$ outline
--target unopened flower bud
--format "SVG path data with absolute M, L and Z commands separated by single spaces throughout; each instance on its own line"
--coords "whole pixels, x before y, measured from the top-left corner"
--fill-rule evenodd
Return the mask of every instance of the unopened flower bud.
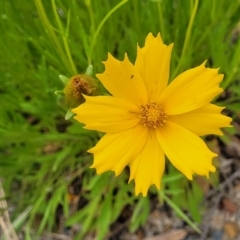
M 80 74 L 72 77 L 67 82 L 63 91 L 65 96 L 65 100 L 66 104 L 69 108 L 73 108 L 78 106 L 79 105 L 84 102 L 84 98 L 82 94 L 86 95 L 91 96 L 97 95 L 97 84 L 96 84 L 94 79 L 89 76 L 85 74 Z

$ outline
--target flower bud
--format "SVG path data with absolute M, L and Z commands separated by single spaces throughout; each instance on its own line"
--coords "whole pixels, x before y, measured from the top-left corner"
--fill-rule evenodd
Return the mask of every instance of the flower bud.
M 97 95 L 97 84 L 96 84 L 94 79 L 89 76 L 85 74 L 80 74 L 74 76 L 70 78 L 66 84 L 64 89 L 63 90 L 65 98 L 65 104 L 66 102 L 67 107 L 72 108 L 76 107 L 81 104 L 85 101 L 83 96 L 82 94 L 86 95 L 91 96 Z

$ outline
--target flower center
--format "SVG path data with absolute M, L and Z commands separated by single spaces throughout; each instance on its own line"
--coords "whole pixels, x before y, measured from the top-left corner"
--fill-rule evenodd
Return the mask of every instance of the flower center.
M 149 103 L 145 105 L 141 105 L 140 108 L 140 121 L 143 125 L 148 127 L 149 128 L 153 128 L 162 127 L 166 121 L 167 116 L 166 115 L 162 106 L 158 104 L 153 102 L 154 103 Z
M 87 81 L 83 79 L 78 76 L 77 76 L 75 77 L 74 77 L 72 81 L 73 91 L 73 96 L 77 99 L 81 99 L 82 97 L 82 93 L 87 95 L 91 95 L 90 94 L 92 90 L 90 85 Z

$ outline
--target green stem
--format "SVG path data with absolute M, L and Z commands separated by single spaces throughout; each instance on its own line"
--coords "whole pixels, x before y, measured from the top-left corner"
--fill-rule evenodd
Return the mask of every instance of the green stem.
M 215 0 L 212 0 L 211 14 L 211 18 L 212 22 L 214 22 L 215 16 L 215 11 L 216 7 L 215 9 L 216 5 L 216 4 Z
M 67 39 L 68 37 L 67 31 L 65 34 L 64 31 L 64 30 L 60 20 L 59 15 L 57 12 L 57 8 L 55 2 L 55 0 L 53 0 L 51 1 L 54 14 L 56 20 L 61 33 L 64 46 L 67 57 L 70 64 L 72 75 L 77 74 L 77 71 L 71 55 Z M 69 16 L 70 12 L 68 15 L 68 18 L 69 20 L 70 14 Z M 67 26 L 67 30 L 69 27 L 69 23 Z M 70 21 L 68 20 L 68 24 Z
M 197 42 L 195 44 L 195 49 L 198 49 L 201 45 L 205 39 L 208 35 L 211 30 L 212 32 L 212 27 L 213 27 L 215 23 L 213 22 L 211 22 L 209 26 L 208 24 L 208 26 L 203 33 L 202 33 L 200 38 L 198 38 Z
M 199 233 L 200 235 L 201 231 L 189 218 L 173 201 L 168 197 L 165 195 L 164 191 L 159 191 L 159 201 L 163 201 L 162 200 L 166 201 L 169 206 L 186 222 L 198 233 Z
M 88 64 L 90 65 L 91 63 L 92 55 L 96 40 L 99 33 L 104 24 L 113 13 L 120 7 L 127 2 L 128 2 L 128 0 L 124 0 L 122 1 L 115 6 L 115 7 L 110 10 L 100 23 L 93 37 L 93 39 L 91 43 L 90 48 L 88 59 Z
M 163 17 L 161 5 L 160 1 L 158 2 L 157 3 L 158 10 L 159 16 L 159 20 L 160 28 L 161 36 L 164 40 L 165 32 L 163 20 Z
M 191 30 L 192 32 L 192 27 L 194 20 L 198 7 L 199 0 L 195 0 L 194 6 L 192 12 L 188 26 L 186 35 L 183 48 L 179 62 L 174 72 L 173 77 L 174 79 L 177 74 L 182 64 L 186 50 L 190 40 Z
M 134 0 L 133 2 L 134 12 L 135 24 L 138 35 L 140 35 L 141 30 L 139 20 L 140 20 L 140 16 L 138 14 L 139 11 L 137 10 L 139 9 L 138 5 L 139 1 L 138 0 Z
M 91 25 L 91 33 L 94 33 L 95 31 L 95 26 L 94 17 L 91 5 L 91 1 L 86 1 L 85 3 L 87 7 L 89 13 Z
M 44 8 L 42 4 L 41 0 L 35 0 L 35 4 L 37 8 L 38 13 L 42 21 L 45 28 L 46 33 L 48 34 L 53 45 L 53 46 L 58 54 L 59 54 L 60 58 L 67 69 L 69 69 L 69 65 L 67 61 L 66 62 L 66 57 L 64 51 L 63 53 L 62 47 L 58 40 L 48 19 Z
M 234 66 L 230 73 L 230 74 L 223 83 L 222 86 L 223 89 L 226 89 L 229 85 L 230 83 L 231 85 L 231 81 L 232 82 L 235 75 L 238 71 L 238 68 L 235 66 Z M 237 63 L 236 65 L 238 65 Z

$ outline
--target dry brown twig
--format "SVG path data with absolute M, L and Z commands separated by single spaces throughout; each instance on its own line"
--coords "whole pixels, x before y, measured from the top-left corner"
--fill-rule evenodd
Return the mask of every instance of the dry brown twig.
M 213 196 L 219 192 L 219 193 L 215 201 L 215 203 L 213 207 L 212 208 L 210 216 L 212 217 L 214 214 L 214 213 L 218 207 L 221 200 L 224 195 L 224 189 L 231 184 L 232 184 L 233 181 L 240 176 L 240 169 L 239 169 L 222 183 L 220 185 L 217 189 L 210 190 L 206 197 L 207 198 L 209 198 Z M 200 240 L 205 240 L 210 229 L 210 224 L 205 224 L 205 226 L 200 237 Z M 212 221 L 210 220 L 212 219 L 208 219 L 208 222 Z
M 2 213 L 1 212 L 0 219 L 0 228 L 2 229 L 3 235 L 5 240 L 19 240 L 19 239 L 11 223 L 9 215 L 7 209 L 7 203 L 5 199 L 5 195 L 0 179 L 0 209 Z

